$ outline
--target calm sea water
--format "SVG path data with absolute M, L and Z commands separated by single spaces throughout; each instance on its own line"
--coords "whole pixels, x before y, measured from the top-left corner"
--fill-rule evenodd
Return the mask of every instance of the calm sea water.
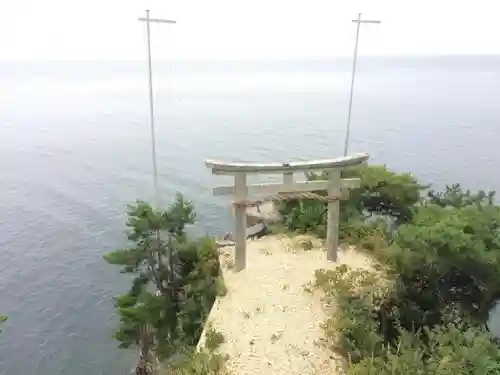
M 123 374 L 132 366 L 132 353 L 118 349 L 110 334 L 115 323 L 111 297 L 127 288 L 127 278 L 102 260 L 102 254 L 125 244 L 124 224 L 126 204 L 138 199 L 151 200 L 153 195 L 145 63 L 141 62 L 33 62 L 0 64 L 0 313 L 10 317 L 0 338 L 0 375 Z M 204 166 L 204 158 L 235 160 L 280 161 L 341 156 L 343 147 L 350 73 L 349 60 L 239 63 L 155 63 L 157 137 L 161 190 L 166 203 L 177 189 L 196 203 L 199 221 L 194 231 L 219 235 L 230 227 L 227 199 L 211 197 L 210 187 L 225 180 L 214 178 Z M 458 181 L 471 188 L 500 189 L 500 150 L 500 56 L 399 59 L 361 58 L 357 77 L 350 148 L 352 152 L 369 151 L 373 162 L 384 163 L 397 170 L 414 172 L 423 181 L 441 185 Z

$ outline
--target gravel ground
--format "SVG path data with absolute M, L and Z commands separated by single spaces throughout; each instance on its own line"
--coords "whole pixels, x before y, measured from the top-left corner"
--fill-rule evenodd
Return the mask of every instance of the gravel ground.
M 304 291 L 304 285 L 314 279 L 314 271 L 321 268 L 332 269 L 341 264 L 346 264 L 354 268 L 363 268 L 370 267 L 369 258 L 351 249 L 339 252 L 338 263 L 326 262 L 326 255 L 318 240 L 313 240 L 314 249 L 308 251 L 301 249 L 300 242 L 309 241 L 303 235 L 292 239 L 285 236 L 275 235 L 247 242 L 247 269 L 235 274 L 231 269 L 233 246 L 220 249 L 225 281 L 229 293 L 216 301 L 209 318 L 209 325 L 224 335 L 225 341 L 218 350 L 222 353 L 229 355 L 229 368 L 234 375 L 266 374 L 273 375 L 313 375 L 342 373 L 340 359 L 335 357 L 319 344 L 324 333 L 320 326 L 327 318 L 319 297 Z

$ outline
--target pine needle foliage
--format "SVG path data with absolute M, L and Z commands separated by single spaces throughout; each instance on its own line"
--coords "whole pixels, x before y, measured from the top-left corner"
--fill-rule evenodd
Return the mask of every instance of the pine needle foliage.
M 148 203 L 139 201 L 128 207 L 128 218 L 127 222 L 129 247 L 108 253 L 103 257 L 107 262 L 121 267 L 121 272 L 132 275 L 131 286 L 126 293 L 115 298 L 115 304 L 120 322 L 115 334 L 120 347 L 127 348 L 139 345 L 144 327 L 148 326 L 154 337 L 155 355 L 161 360 L 171 357 L 180 349 L 195 345 L 199 339 L 205 320 L 216 297 L 216 282 L 219 278 L 219 267 L 214 240 L 210 238 L 190 240 L 186 233 L 186 227 L 195 222 L 195 213 L 193 204 L 178 193 L 172 204 L 164 211 L 154 210 Z

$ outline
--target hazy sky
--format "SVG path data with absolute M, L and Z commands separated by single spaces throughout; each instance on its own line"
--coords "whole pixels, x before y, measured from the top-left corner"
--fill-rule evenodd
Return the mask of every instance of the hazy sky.
M 383 20 L 381 25 L 366 25 L 361 28 L 360 53 L 368 55 L 464 54 L 500 53 L 500 26 L 498 22 L 499 0 L 245 0 L 38 0 L 0 0 L 0 59 L 143 59 L 145 52 L 145 25 L 136 19 L 149 7 L 152 17 L 177 19 L 178 25 L 152 24 L 153 51 L 156 58 L 199 59 L 285 58 L 294 57 L 326 57 L 352 54 L 356 26 L 350 22 L 361 11 L 364 17 Z

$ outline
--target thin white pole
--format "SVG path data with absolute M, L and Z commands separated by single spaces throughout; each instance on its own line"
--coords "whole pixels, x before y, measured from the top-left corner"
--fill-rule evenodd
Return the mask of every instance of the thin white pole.
M 155 196 L 156 204 L 158 209 L 160 205 L 160 194 L 158 182 L 156 147 L 155 133 L 154 110 L 153 85 L 152 78 L 152 63 L 151 52 L 150 29 L 150 23 L 149 10 L 146 10 L 146 19 L 147 41 L 148 63 L 149 90 L 149 104 L 150 116 L 151 138 L 152 155 L 154 180 Z
M 153 163 L 154 186 L 155 190 L 155 198 L 156 204 L 158 209 L 160 205 L 160 193 L 158 181 L 156 147 L 155 132 L 154 109 L 153 84 L 152 79 L 152 64 L 151 49 L 150 22 L 159 23 L 167 23 L 174 24 L 177 22 L 170 20 L 158 19 L 154 19 L 150 18 L 149 14 L 149 10 L 146 10 L 146 18 L 139 18 L 139 21 L 146 22 L 147 40 L 148 65 L 149 101 L 150 122 L 151 132 L 152 159 Z
M 361 17 L 362 13 L 358 13 L 358 19 L 351 22 L 357 23 L 356 37 L 355 42 L 353 63 L 352 72 L 350 91 L 350 95 L 347 121 L 345 141 L 344 148 L 344 156 L 347 156 L 349 140 L 350 132 L 350 128 L 352 108 L 354 88 L 355 77 L 357 60 L 359 39 L 360 31 L 360 25 L 363 23 L 367 23 L 380 24 L 382 21 L 374 20 L 362 20 Z
M 353 95 L 357 59 L 358 48 L 359 38 L 359 34 L 361 22 L 361 13 L 358 13 L 358 18 L 355 43 L 354 51 L 354 55 L 351 80 L 350 91 L 350 97 L 349 101 L 348 114 L 346 130 L 345 142 L 344 149 L 344 156 L 347 156 L 349 139 L 350 133 L 350 126 L 352 109 Z

